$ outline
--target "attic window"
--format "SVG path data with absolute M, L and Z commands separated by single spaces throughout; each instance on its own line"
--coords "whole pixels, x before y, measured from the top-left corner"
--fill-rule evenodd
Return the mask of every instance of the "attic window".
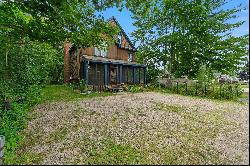
M 96 56 L 107 57 L 107 51 L 105 50 L 99 49 L 96 47 L 94 47 L 94 55 Z
M 131 62 L 132 62 L 133 58 L 133 57 L 132 53 L 128 53 L 128 61 Z
M 122 36 L 121 32 L 119 33 L 118 34 L 118 44 L 121 44 L 122 42 Z

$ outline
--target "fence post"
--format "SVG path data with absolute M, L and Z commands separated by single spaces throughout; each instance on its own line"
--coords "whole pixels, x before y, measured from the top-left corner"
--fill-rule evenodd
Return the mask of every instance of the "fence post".
M 223 84 L 222 89 L 222 95 L 223 99 L 225 96 L 224 97 L 224 92 L 225 86 Z
M 2 135 L 0 135 L 0 165 L 3 165 L 4 161 L 4 149 L 5 137 Z
M 230 98 L 233 98 L 233 89 L 232 85 L 229 86 L 230 88 L 229 92 L 230 90 Z
M 206 95 L 206 83 L 205 85 L 205 97 Z
M 187 82 L 185 83 L 186 85 L 186 90 L 185 88 L 186 91 L 186 95 L 187 93 Z
M 237 83 L 235 87 L 236 89 L 236 95 L 238 98 L 238 85 Z
M 196 83 L 196 93 L 195 93 L 197 97 L 197 81 Z
M 178 93 L 178 81 L 177 83 L 177 95 Z
M 220 82 L 220 99 L 221 97 L 221 88 L 222 84 Z

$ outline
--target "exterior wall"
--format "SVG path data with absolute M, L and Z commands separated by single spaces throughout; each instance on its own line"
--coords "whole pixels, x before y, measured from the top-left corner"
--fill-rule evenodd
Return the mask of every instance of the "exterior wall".
M 92 47 L 88 47 L 90 48 L 84 48 L 86 49 L 81 48 L 81 52 L 82 50 L 81 55 L 84 55 L 82 54 L 86 55 L 93 56 L 94 52 L 94 48 Z
M 118 53 L 117 46 L 115 45 L 111 45 L 108 50 L 108 58 L 113 59 L 117 59 L 117 51 Z
M 117 48 L 117 57 L 116 58 L 120 60 L 128 61 L 128 51 L 120 48 Z
M 70 50 L 72 44 L 65 42 L 64 47 L 64 82 L 69 84 L 70 79 L 74 79 L 75 74 L 78 79 L 84 79 L 89 81 L 89 84 L 97 84 L 95 85 L 104 84 L 106 85 L 111 83 L 111 75 L 111 74 L 115 73 L 116 78 L 112 78 L 112 80 L 116 80 L 115 84 L 119 83 L 123 83 L 130 84 L 146 82 L 145 77 L 145 72 L 147 71 L 142 68 L 138 69 L 137 67 L 133 66 L 127 66 L 122 64 L 116 65 L 118 64 L 106 64 L 108 63 L 95 64 L 95 62 L 91 63 L 86 61 L 81 62 L 82 57 L 83 55 L 94 56 L 95 49 L 94 47 L 84 48 L 75 48 L 75 47 Z M 128 61 L 129 53 L 133 54 L 132 62 L 135 62 L 135 52 L 131 50 L 133 46 L 130 43 L 127 36 L 118 23 L 111 21 L 112 25 L 120 27 L 121 31 L 116 37 L 121 39 L 120 43 L 111 45 L 108 49 L 107 54 L 107 58 L 112 59 L 119 60 Z M 116 72 L 111 66 L 117 66 Z M 76 70 L 70 70 L 74 68 Z M 90 67 L 88 70 L 88 66 Z
M 122 49 L 124 48 L 128 48 L 132 49 L 132 47 L 129 43 L 129 42 L 125 36 L 127 35 L 121 30 L 120 37 L 121 35 L 120 47 L 124 47 L 123 48 L 119 48 L 116 44 L 111 45 L 108 49 L 108 53 L 107 58 L 118 60 L 121 60 L 128 61 L 128 53 L 133 53 L 133 51 Z M 88 48 L 82 49 L 81 55 L 85 55 L 94 56 L 94 47 L 90 47 Z M 118 26 L 114 20 L 112 20 L 111 19 L 110 24 L 114 26 Z M 133 63 L 135 59 L 133 54 L 133 61 Z M 118 37 L 119 35 L 115 36 Z
M 107 57 L 107 58 L 111 59 L 120 60 L 128 61 L 128 53 L 133 53 L 132 51 L 124 50 L 126 49 L 119 48 L 114 44 L 115 45 L 111 45 L 108 50 Z M 81 54 L 82 55 L 94 56 L 94 47 L 92 47 L 88 48 L 82 49 Z M 133 62 L 135 62 L 134 53 L 133 55 Z

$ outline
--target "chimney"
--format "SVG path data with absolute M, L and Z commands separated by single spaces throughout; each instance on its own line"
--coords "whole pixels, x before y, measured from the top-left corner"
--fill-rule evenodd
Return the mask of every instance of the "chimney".
M 64 43 L 64 83 L 69 83 L 70 79 L 70 55 L 69 51 L 71 47 L 71 43 L 70 42 L 66 40 Z

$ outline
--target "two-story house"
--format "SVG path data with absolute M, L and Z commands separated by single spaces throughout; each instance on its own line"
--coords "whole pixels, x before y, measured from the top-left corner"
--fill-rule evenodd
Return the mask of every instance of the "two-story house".
M 112 24 L 116 26 L 120 29 L 118 36 L 118 42 L 110 46 L 107 51 L 101 50 L 96 47 L 82 48 L 76 48 L 76 46 L 71 46 L 70 43 L 65 43 L 64 48 L 64 82 L 67 83 L 73 80 L 77 80 L 84 79 L 88 85 L 111 85 L 123 83 L 126 84 L 146 84 L 146 66 L 135 62 L 135 55 L 136 49 L 120 25 L 114 17 L 107 20 Z

